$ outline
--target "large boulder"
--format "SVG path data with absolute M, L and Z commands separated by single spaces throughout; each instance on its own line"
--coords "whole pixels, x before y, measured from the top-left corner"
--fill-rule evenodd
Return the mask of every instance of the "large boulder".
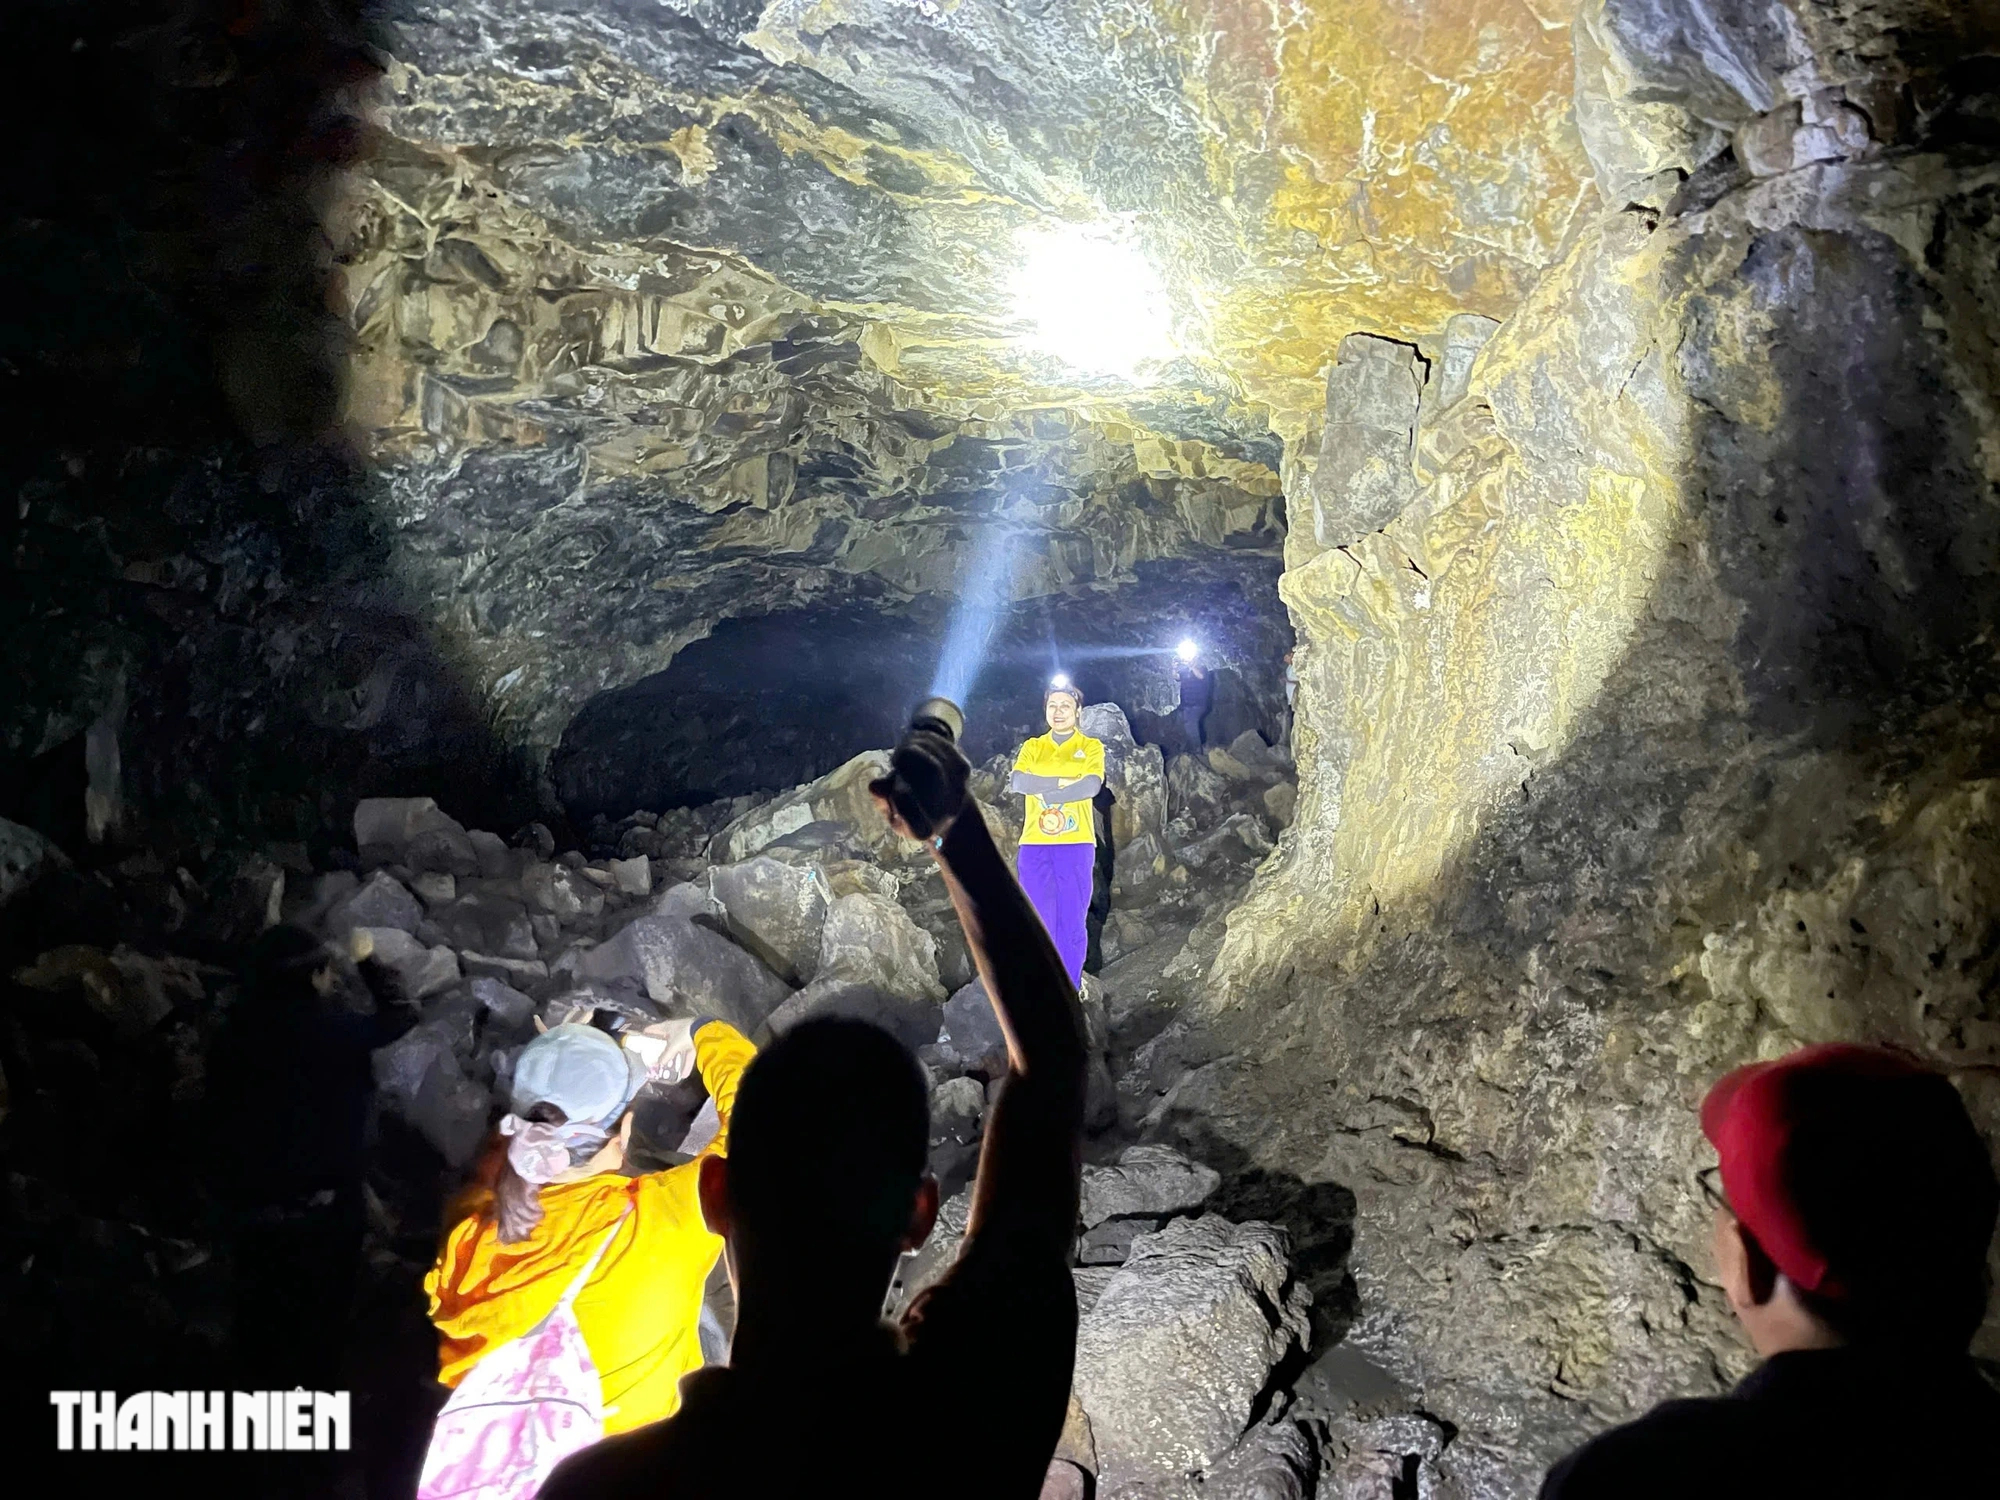
M 758 1029 L 790 993 L 789 987 L 744 950 L 719 933 L 685 918 L 646 916 L 629 923 L 613 937 L 578 956 L 573 967 L 580 977 L 610 982 L 635 981 L 651 999 L 677 1013 L 716 1016 L 748 1035 Z
M 472 891 L 432 911 L 431 918 L 453 946 L 494 955 L 525 959 L 537 958 L 539 951 L 528 912 L 523 902 L 486 891 Z
M 1098 1452 L 1101 1490 L 1112 1494 L 1122 1485 L 1174 1482 L 1215 1465 L 1242 1436 L 1274 1367 L 1309 1336 L 1309 1293 L 1290 1284 L 1285 1233 L 1269 1223 L 1238 1224 L 1210 1215 L 1176 1221 L 1134 1243 L 1130 1259 L 1110 1277 L 1079 1329 L 1074 1388 L 1089 1417 Z
M 855 757 L 827 775 L 756 808 L 720 830 L 711 842 L 709 855 L 718 862 L 735 863 L 763 850 L 768 845 L 819 821 L 845 825 L 860 846 L 878 855 L 892 851 L 900 840 L 887 826 L 867 789 L 869 782 L 888 773 L 888 751 L 869 751 Z
M 935 941 L 912 921 L 893 899 L 874 893 L 858 892 L 837 898 L 825 910 L 816 978 L 870 986 L 892 993 L 931 1002 L 934 1019 L 945 994 L 938 972 Z
M 1220 1173 L 1165 1146 L 1139 1145 L 1128 1148 L 1115 1164 L 1085 1166 L 1082 1179 L 1081 1218 L 1086 1229 L 1114 1219 L 1137 1218 L 1163 1219 L 1197 1210 L 1220 1185 Z
M 372 958 L 389 970 L 409 1000 L 422 1000 L 451 987 L 461 978 L 458 956 L 448 947 L 427 947 L 412 935 L 398 928 L 364 928 L 353 930 L 353 952 L 356 959 Z
M 771 1036 L 779 1035 L 806 1020 L 831 1016 L 866 1021 L 885 1030 L 913 1052 L 935 1041 L 938 1030 L 939 1007 L 927 999 L 833 976 L 822 976 L 787 998 L 771 1013 L 768 1023 Z
M 463 1042 L 449 1022 L 425 1021 L 373 1056 L 373 1071 L 382 1105 L 414 1127 L 454 1170 L 468 1166 L 485 1136 L 494 1098 L 489 1091 L 466 1076 L 460 1057 Z
M 521 889 L 527 905 L 534 910 L 552 916 L 562 923 L 574 923 L 593 919 L 603 911 L 605 900 L 603 891 L 589 878 L 567 866 L 537 861 L 526 868 L 521 877 Z
M 439 809 L 430 797 L 362 798 L 356 805 L 353 820 L 356 847 L 365 863 L 401 863 L 416 869 L 436 870 L 463 877 L 480 874 L 480 856 L 463 826 Z
M 998 1077 L 1005 1073 L 1008 1063 L 1006 1042 L 982 980 L 976 978 L 951 995 L 943 1008 L 940 1039 L 967 1071 Z
M 64 857 L 56 847 L 35 830 L 0 818 L 0 906 L 7 904 L 38 880 L 45 871 L 62 862 Z
M 335 902 L 328 912 L 324 925 L 327 934 L 338 937 L 356 928 L 395 928 L 413 934 L 424 919 L 424 911 L 417 898 L 399 881 L 384 871 L 378 871 L 356 890 Z
M 816 870 L 783 863 L 762 855 L 737 864 L 714 866 L 708 872 L 708 892 L 722 910 L 732 937 L 788 982 L 803 983 L 813 978 L 819 967 L 821 941 L 826 913 L 826 895 Z
M 1230 795 L 1230 788 L 1224 778 L 1204 760 L 1190 755 L 1177 755 L 1167 764 L 1165 775 L 1170 815 L 1177 817 L 1185 816 L 1197 826 L 1208 826 L 1218 820 Z
M 1115 799 L 1111 810 L 1110 829 L 1116 850 L 1121 851 L 1146 834 L 1162 835 L 1168 818 L 1168 803 L 1163 758 L 1158 746 L 1137 744 L 1124 711 L 1112 702 L 1086 705 L 1079 720 L 1083 732 L 1104 743 L 1106 764 L 1106 784 Z

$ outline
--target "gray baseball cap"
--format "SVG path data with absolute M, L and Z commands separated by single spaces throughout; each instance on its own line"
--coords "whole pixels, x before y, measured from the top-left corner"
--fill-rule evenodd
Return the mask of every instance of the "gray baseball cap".
M 510 1102 L 512 1113 L 525 1117 L 537 1104 L 550 1103 L 561 1109 L 570 1123 L 594 1122 L 608 1124 L 620 1114 L 646 1079 L 645 1063 L 604 1032 L 588 1025 L 564 1024 L 539 1035 L 521 1051 L 513 1071 Z

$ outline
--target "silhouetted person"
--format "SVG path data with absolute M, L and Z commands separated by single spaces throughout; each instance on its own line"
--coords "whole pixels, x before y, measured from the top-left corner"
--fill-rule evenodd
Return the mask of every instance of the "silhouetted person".
M 909 1493 L 943 1484 L 954 1496 L 1036 1497 L 1064 1420 L 1075 1352 L 1076 1300 L 1068 1264 L 1077 1211 L 1085 1047 L 1080 1006 L 1052 944 L 966 797 L 967 765 L 949 740 L 917 730 L 895 752 L 892 775 L 873 785 L 899 832 L 929 838 L 1010 1047 L 1010 1070 L 989 1116 L 966 1238 L 955 1265 L 892 1327 L 880 1315 L 899 1254 L 925 1241 L 937 1211 L 937 1183 L 925 1175 L 928 1107 L 925 1077 L 905 1048 L 866 1023 L 831 1019 L 805 1022 L 758 1055 L 740 1089 L 728 1157 L 704 1161 L 700 1188 L 707 1221 L 722 1235 L 739 1314 L 728 1364 L 686 1377 L 682 1412 L 665 1422 L 603 1442 L 563 1464 L 543 1492 L 544 1500 L 609 1500 L 613 1497 L 761 1497 Z
M 1541 1491 L 1544 1500 L 1664 1497 L 1951 1497 L 2000 1494 L 2000 1399 L 1966 1352 L 1983 1319 L 1989 1290 L 1986 1265 L 2000 1199 L 1991 1158 L 1950 1081 L 1883 1050 L 1835 1044 L 1731 1072 L 1712 1089 L 1702 1108 L 1702 1126 L 1721 1157 L 1713 1241 L 1718 1276 L 1735 1314 L 1764 1364 L 1726 1397 L 1671 1402 L 1591 1443 L 1553 1468 Z
M 230 1216 L 237 1288 L 233 1355 L 245 1382 L 331 1389 L 336 1383 L 364 1225 L 362 1192 L 372 1091 L 371 1052 L 399 1038 L 418 1019 L 388 971 L 370 961 L 359 969 L 300 927 L 278 926 L 261 935 L 252 947 L 241 992 L 218 1042 L 209 1091 L 222 1196 Z
M 1204 724 L 1214 704 L 1215 680 L 1199 660 L 1177 662 L 1179 705 L 1177 716 L 1187 754 L 1199 756 L 1204 750 Z

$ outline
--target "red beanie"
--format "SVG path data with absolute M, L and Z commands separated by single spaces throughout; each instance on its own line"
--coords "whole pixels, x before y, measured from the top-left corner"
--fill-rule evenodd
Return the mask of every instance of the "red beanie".
M 1930 1096 L 1938 1087 L 1950 1094 L 1951 1112 L 1964 1120 L 1963 1107 L 1949 1081 L 1897 1054 L 1878 1048 L 1846 1044 L 1825 1044 L 1802 1049 L 1777 1060 L 1738 1068 L 1713 1085 L 1701 1108 L 1701 1128 L 1719 1153 L 1722 1184 L 1731 1209 L 1780 1271 L 1802 1290 L 1838 1301 L 1850 1290 L 1835 1262 L 1835 1245 L 1850 1238 L 1828 1215 L 1825 1195 L 1805 1185 L 1861 1163 L 1824 1160 L 1892 1141 L 1908 1144 L 1913 1155 L 1931 1157 L 1921 1119 L 1915 1140 L 1911 1131 L 1913 1116 L 1937 1117 L 1936 1109 L 1910 1109 L 1913 1090 Z M 1845 1216 L 1881 1212 L 1859 1183 L 1860 1190 L 1846 1196 Z

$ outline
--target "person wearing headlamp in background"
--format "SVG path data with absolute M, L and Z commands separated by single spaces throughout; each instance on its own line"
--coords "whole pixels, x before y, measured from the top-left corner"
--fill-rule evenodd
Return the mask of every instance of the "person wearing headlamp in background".
M 738 1085 L 756 1050 L 740 1033 L 717 1019 L 693 1018 L 654 1024 L 619 1041 L 591 1025 L 567 1024 L 548 1030 L 523 1049 L 513 1071 L 509 1112 L 467 1194 L 425 1285 L 441 1340 L 441 1381 L 467 1397 L 465 1383 L 495 1351 L 507 1351 L 497 1370 L 521 1389 L 481 1390 L 474 1400 L 448 1405 L 433 1436 L 419 1496 L 477 1496 L 508 1500 L 532 1494 L 553 1464 L 580 1443 L 656 1422 L 679 1408 L 679 1380 L 705 1362 L 698 1332 L 706 1284 L 723 1246 L 702 1220 L 697 1187 L 701 1157 L 723 1153 Z M 643 1175 L 624 1174 L 636 1095 L 649 1080 L 679 1081 L 698 1072 L 715 1106 L 720 1128 L 693 1161 Z M 566 1404 L 591 1413 L 581 1428 L 562 1413 Z
M 1104 784 L 1105 758 L 1103 743 L 1084 734 L 1079 725 L 1083 696 L 1065 675 L 1056 676 L 1045 694 L 1045 717 L 1050 732 L 1024 742 L 1015 762 L 1009 790 L 1026 797 L 1026 814 L 1017 863 L 1018 881 L 1043 923 L 1073 984 L 1079 984 L 1088 948 L 1087 920 L 1096 858 L 1096 833 L 1092 800 Z

